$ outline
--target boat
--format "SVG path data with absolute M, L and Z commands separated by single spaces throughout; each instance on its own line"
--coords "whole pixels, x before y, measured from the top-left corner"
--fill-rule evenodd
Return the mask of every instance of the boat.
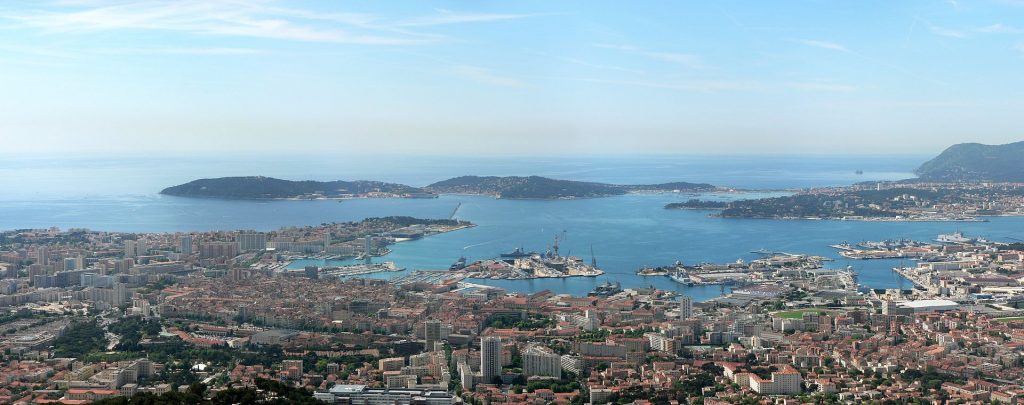
M 692 281 L 686 272 L 677 268 L 676 270 L 669 275 L 669 278 L 678 283 L 686 285 L 691 285 Z
M 937 242 L 946 243 L 962 244 L 966 243 L 970 243 L 978 241 L 977 239 L 965 237 L 962 232 L 957 231 L 951 234 L 940 234 L 936 239 Z
M 501 253 L 500 256 L 502 258 L 520 258 L 527 257 L 531 256 L 531 253 L 524 252 L 523 248 L 520 247 L 509 253 Z
M 594 288 L 587 296 L 608 297 L 617 294 L 623 291 L 619 282 L 613 283 L 608 281 Z
M 449 270 L 454 271 L 456 271 L 461 270 L 465 268 L 467 264 L 467 259 L 463 256 L 450 266 Z

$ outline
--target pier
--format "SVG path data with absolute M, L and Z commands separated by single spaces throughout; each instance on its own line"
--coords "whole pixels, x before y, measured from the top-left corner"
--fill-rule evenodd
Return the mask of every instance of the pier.
M 455 271 L 433 270 L 419 270 L 410 274 L 392 279 L 390 283 L 396 286 L 400 286 L 408 284 L 424 283 L 431 284 L 442 284 L 451 281 L 461 281 L 466 278 L 466 273 Z
M 917 287 L 923 288 L 932 293 L 937 293 L 937 289 L 931 285 L 928 275 L 921 275 L 915 272 L 915 268 L 901 266 L 893 268 L 893 271 L 909 280 Z

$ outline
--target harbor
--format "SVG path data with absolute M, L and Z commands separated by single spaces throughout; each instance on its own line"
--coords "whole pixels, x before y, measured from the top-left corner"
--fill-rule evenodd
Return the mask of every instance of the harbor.
M 776 283 L 780 281 L 815 280 L 823 276 L 838 277 L 845 272 L 823 268 L 823 263 L 831 259 L 825 257 L 781 252 L 747 262 L 740 259 L 731 263 L 704 263 L 688 266 L 677 260 L 673 266 L 657 267 L 644 267 L 637 271 L 638 276 L 660 276 L 667 277 L 677 283 L 688 286 L 717 285 L 724 285 L 736 287 L 757 284 Z M 846 287 L 856 287 L 855 277 L 848 276 L 839 283 Z M 852 273 L 851 268 L 845 271 Z
M 317 273 L 319 278 L 342 278 L 369 274 L 385 272 L 400 272 L 406 269 L 399 267 L 393 262 L 387 261 L 382 263 L 373 263 L 359 264 L 347 266 L 322 268 L 318 268 Z
M 482 279 L 520 280 L 542 278 L 592 277 L 603 275 L 604 271 L 598 268 L 596 260 L 591 249 L 591 260 L 588 265 L 581 257 L 568 255 L 563 256 L 559 252 L 559 246 L 560 236 L 556 235 L 550 248 L 545 253 L 527 252 L 521 248 L 517 248 L 511 252 L 499 254 L 499 258 L 480 260 L 466 265 L 466 259 L 462 256 L 449 270 L 466 273 L 467 278 Z

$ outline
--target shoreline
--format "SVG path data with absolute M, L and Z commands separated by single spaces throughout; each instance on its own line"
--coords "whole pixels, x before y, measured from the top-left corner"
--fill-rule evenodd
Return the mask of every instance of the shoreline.
M 288 270 L 293 262 L 301 260 L 314 260 L 321 261 L 325 263 L 332 260 L 341 261 L 358 259 L 359 255 L 353 256 L 334 256 L 334 258 L 328 257 L 317 257 L 325 255 L 314 255 L 312 256 L 308 256 L 289 259 L 282 263 L 281 269 Z M 460 225 L 447 230 L 426 234 L 419 238 L 395 238 L 394 244 L 418 240 L 432 236 L 453 232 L 475 227 L 478 225 L 471 223 L 468 224 Z M 391 249 L 387 249 L 384 254 L 370 256 L 372 257 L 383 258 L 393 252 Z
M 955 218 L 898 218 L 878 217 L 856 218 L 831 218 L 809 217 L 726 217 L 710 214 L 709 217 L 722 219 L 753 220 L 775 220 L 798 221 L 839 221 L 862 222 L 975 222 L 980 223 L 989 222 L 985 217 L 1000 216 L 1009 216 L 1011 217 L 1024 216 L 1024 214 L 1010 215 L 991 215 L 981 216 L 977 218 L 965 218 L 961 219 Z
M 605 194 L 589 196 L 551 197 L 523 198 L 515 198 L 501 197 L 499 193 L 478 192 L 480 193 L 468 192 L 436 193 L 431 196 L 360 196 L 330 197 L 326 196 L 306 198 L 297 196 L 285 197 L 252 198 L 217 196 L 192 196 L 162 193 L 156 195 L 180 198 L 187 198 L 232 201 L 316 201 L 335 200 L 339 201 L 373 199 L 416 199 L 430 200 L 445 196 L 489 197 L 502 200 L 543 201 L 590 199 L 614 197 L 626 195 L 699 194 L 715 193 L 732 194 L 766 193 L 773 192 L 788 192 L 795 193 L 801 189 L 740 189 L 723 187 L 709 190 L 631 190 L 618 194 Z

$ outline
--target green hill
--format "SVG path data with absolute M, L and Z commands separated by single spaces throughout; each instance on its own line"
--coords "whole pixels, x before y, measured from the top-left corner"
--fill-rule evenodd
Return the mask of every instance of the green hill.
M 620 195 L 633 191 L 707 191 L 715 189 L 713 185 L 681 182 L 645 185 L 618 185 L 603 183 L 553 179 L 539 176 L 508 176 L 504 177 L 492 176 L 461 176 L 428 185 L 425 189 L 437 193 L 487 194 L 509 199 L 552 199 L 585 198 Z
M 967 143 L 954 145 L 948 148 L 936 157 L 922 164 L 915 172 L 921 180 L 932 181 L 968 181 L 1023 182 L 1024 176 L 1024 141 L 1001 145 L 987 145 L 975 143 Z
M 313 197 L 318 196 L 327 197 L 364 196 L 375 192 L 405 196 L 420 195 L 426 193 L 421 189 L 405 185 L 372 181 L 292 181 L 260 176 L 249 176 L 245 177 L 228 177 L 196 180 L 162 190 L 161 194 L 185 197 L 194 197 L 236 199 L 272 199 Z

